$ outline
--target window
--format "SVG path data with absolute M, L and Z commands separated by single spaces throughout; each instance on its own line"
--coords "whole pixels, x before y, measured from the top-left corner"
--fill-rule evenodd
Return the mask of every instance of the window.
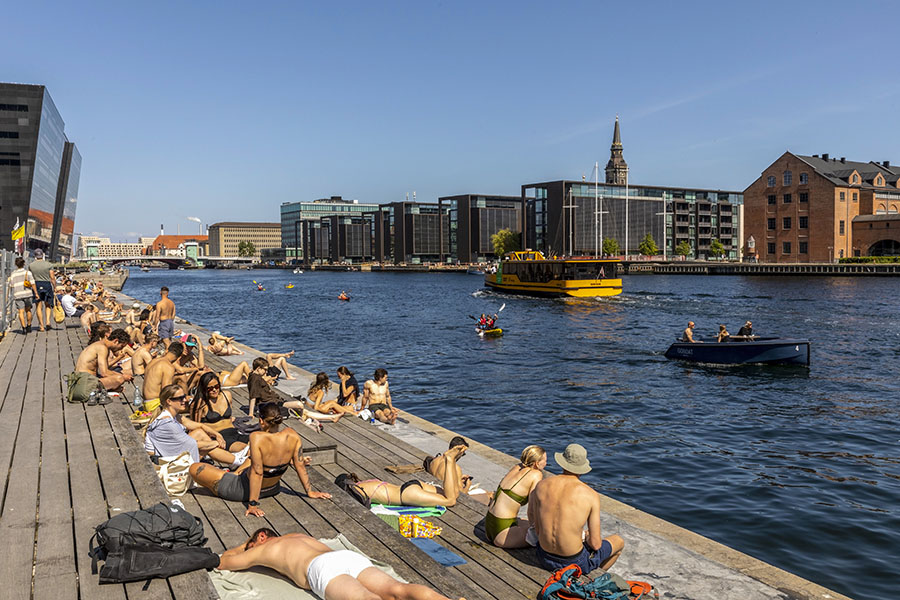
M 775 205 L 776 203 L 776 197 L 773 193 L 773 195 L 768 195 L 767 198 L 768 205 Z
M 798 250 L 799 254 L 808 254 L 808 242 L 801 241 L 800 243 L 799 241 L 799 246 Z
M 845 191 L 844 193 L 843 191 L 839 193 L 839 198 L 841 202 L 845 201 Z
M 783 174 L 783 185 L 786 186 L 792 185 L 792 172 L 790 171 L 785 171 Z
M 798 219 L 798 225 L 799 229 L 808 229 L 808 221 L 809 217 L 807 216 L 800 216 Z
M 807 203 L 809 200 L 809 196 L 808 192 L 800 192 L 799 195 L 799 202 L 802 203 Z
M 776 226 L 776 219 L 774 218 L 768 218 L 767 221 L 767 229 L 770 230 L 775 230 Z
M 767 181 L 767 187 L 775 187 L 776 180 L 775 176 L 768 176 Z
M 843 236 L 844 234 L 845 236 L 845 221 L 840 219 L 839 224 L 839 235 Z
M 854 174 L 852 177 L 852 182 L 854 183 L 858 183 L 859 179 L 858 175 Z
M 853 202 L 858 202 L 858 193 L 854 192 L 852 195 L 852 198 Z
M 783 230 L 790 230 L 792 225 L 791 218 L 792 217 L 784 217 L 783 220 Z
M 19 137 L 19 132 L 9 131 L 0 131 L 0 138 L 18 139 Z
M 791 254 L 791 242 L 783 242 L 782 247 L 782 253 L 785 254 Z
M 787 204 L 792 202 L 792 195 L 789 193 L 783 195 L 783 204 Z
M 770 255 L 774 255 L 776 251 L 776 245 L 774 242 L 771 242 L 767 243 L 767 253 Z
M 0 104 L 0 111 L 9 111 L 24 112 L 28 112 L 28 106 L 19 104 Z
M 799 180 L 800 184 L 808 184 L 808 174 L 806 173 L 801 173 L 800 176 Z

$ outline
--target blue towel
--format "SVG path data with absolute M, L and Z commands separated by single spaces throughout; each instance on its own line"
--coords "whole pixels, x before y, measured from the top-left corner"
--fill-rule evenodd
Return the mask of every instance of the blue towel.
M 466 564 L 466 560 L 429 538 L 413 538 L 410 541 L 443 566 L 454 566 Z

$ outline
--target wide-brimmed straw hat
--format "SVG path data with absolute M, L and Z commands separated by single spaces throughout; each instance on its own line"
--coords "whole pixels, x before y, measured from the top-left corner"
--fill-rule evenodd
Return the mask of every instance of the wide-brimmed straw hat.
M 571 473 L 580 475 L 585 474 L 591 471 L 591 466 L 587 458 L 587 453 L 585 448 L 579 444 L 574 443 L 568 445 L 563 453 L 556 452 L 554 455 L 557 464 L 565 470 Z

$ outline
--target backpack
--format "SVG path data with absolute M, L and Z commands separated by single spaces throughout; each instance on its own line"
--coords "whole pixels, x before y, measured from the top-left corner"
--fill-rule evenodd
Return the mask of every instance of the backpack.
M 170 549 L 191 546 L 202 546 L 208 540 L 204 535 L 202 522 L 178 505 L 161 502 L 149 508 L 120 514 L 95 527 L 95 532 L 90 541 L 90 549 L 89 554 L 92 558 L 92 571 L 96 573 L 97 560 L 108 560 L 109 555 L 120 554 L 126 545 L 151 545 Z M 98 545 L 93 545 L 96 538 Z
M 564 568 L 556 570 L 547 581 L 537 596 L 537 600 L 578 600 L 583 599 L 628 600 L 630 596 L 630 586 L 618 576 L 606 573 L 594 579 L 586 576 L 582 579 L 582 570 L 576 565 L 572 564 Z
M 123 583 L 132 581 L 147 580 L 155 577 L 164 578 L 200 569 L 210 569 L 218 567 L 220 560 L 219 556 L 206 547 L 193 547 L 167 548 L 157 545 L 136 545 L 126 544 L 120 551 L 109 554 L 99 573 L 99 583 Z

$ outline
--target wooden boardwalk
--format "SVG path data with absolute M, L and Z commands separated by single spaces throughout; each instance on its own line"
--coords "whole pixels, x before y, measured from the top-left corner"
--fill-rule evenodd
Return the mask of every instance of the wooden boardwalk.
M 132 388 L 126 387 L 124 400 L 100 407 L 65 403 L 63 375 L 72 371 L 76 357 L 88 340 L 71 318 L 67 327 L 25 336 L 13 331 L 0 342 L 0 466 L 6 473 L 0 504 L 0 539 L 8 551 L 0 566 L 3 599 L 109 598 L 200 599 L 218 597 L 207 574 L 202 571 L 145 583 L 99 586 L 87 553 L 94 526 L 121 512 L 149 507 L 167 497 L 129 419 Z M 385 523 L 333 485 L 334 476 L 343 470 L 400 484 L 413 476 L 396 477 L 383 469 L 386 465 L 420 462 L 425 453 L 359 420 L 346 418 L 318 433 L 295 421 L 288 421 L 303 437 L 305 450 L 314 460 L 309 474 L 315 489 L 332 493 L 333 500 L 308 500 L 294 472 L 284 475 L 281 494 L 260 501 L 266 517 L 244 517 L 245 505 L 221 500 L 198 488 L 180 498 L 188 511 L 202 519 L 210 548 L 217 552 L 245 541 L 253 530 L 266 525 L 281 533 L 304 532 L 316 537 L 333 537 L 340 532 L 370 557 L 389 563 L 406 580 L 426 584 L 452 598 L 509 600 L 534 597 L 549 574 L 534 565 L 528 551 L 504 551 L 485 542 L 483 535 L 484 506 L 465 496 L 441 518 L 428 518 L 444 528 L 436 541 L 467 560 L 464 565 L 444 568 Z M 235 389 L 235 410 L 248 403 L 245 389 Z M 222 358 L 206 357 L 211 367 L 229 367 Z

